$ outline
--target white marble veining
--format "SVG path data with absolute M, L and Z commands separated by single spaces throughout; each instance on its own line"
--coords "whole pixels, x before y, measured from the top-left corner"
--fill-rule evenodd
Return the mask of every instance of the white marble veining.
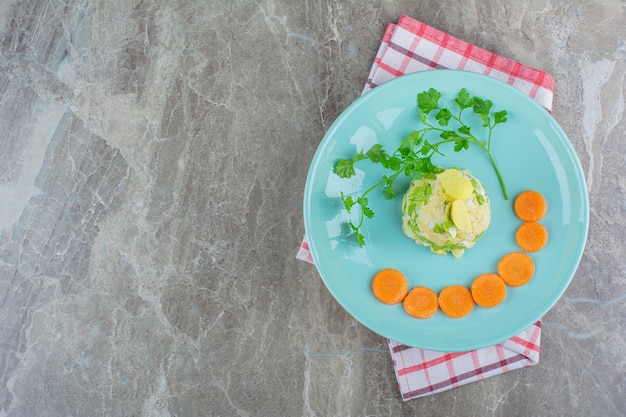
M 626 412 L 626 248 L 622 242 L 626 229 L 626 111 L 626 3 L 618 0 L 512 2 L 503 0 L 335 1 L 83 1 L 5 1 L 0 4 L 0 243 L 0 416 L 287 416 L 306 415 L 623 416 Z M 308 166 L 324 132 L 346 106 L 359 96 L 387 23 L 394 22 L 404 13 L 468 41 L 553 74 L 556 84 L 553 115 L 569 136 L 584 168 L 591 206 L 589 236 L 580 266 L 566 294 L 544 319 L 540 364 L 435 395 L 402 403 L 384 340 L 354 321 L 331 297 L 313 267 L 294 258 L 303 233 L 302 197 Z

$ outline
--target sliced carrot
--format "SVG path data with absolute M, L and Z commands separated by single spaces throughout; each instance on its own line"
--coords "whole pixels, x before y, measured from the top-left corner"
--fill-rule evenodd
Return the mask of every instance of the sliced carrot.
M 376 298 L 380 301 L 386 304 L 395 304 L 401 302 L 405 297 L 408 291 L 408 285 L 405 276 L 400 271 L 389 268 L 380 271 L 376 274 L 372 282 L 372 290 Z
M 534 274 L 535 267 L 533 260 L 527 254 L 520 252 L 512 252 L 502 257 L 497 266 L 498 274 L 507 285 L 515 287 L 523 285 L 531 279 Z
M 536 252 L 543 248 L 547 242 L 548 238 L 548 234 L 546 229 L 542 224 L 535 222 L 525 222 L 517 230 L 515 238 L 519 246 L 524 250 L 528 252 Z
M 425 319 L 433 316 L 438 311 L 438 301 L 436 293 L 431 289 L 421 286 L 416 286 L 406 296 L 403 301 L 404 310 L 413 317 Z
M 533 222 L 540 220 L 545 215 L 547 208 L 545 200 L 541 194 L 531 190 L 527 190 L 519 194 L 515 200 L 514 205 L 514 210 L 516 214 L 522 221 Z
M 506 294 L 506 285 L 502 278 L 496 274 L 492 273 L 483 273 L 476 277 L 472 283 L 471 288 L 472 297 L 477 304 L 482 307 L 489 308 L 496 306 L 503 300 Z
M 441 290 L 438 297 L 438 304 L 442 311 L 448 316 L 452 318 L 460 318 L 470 313 L 474 306 L 474 301 L 471 293 L 469 289 L 463 286 L 448 286 Z

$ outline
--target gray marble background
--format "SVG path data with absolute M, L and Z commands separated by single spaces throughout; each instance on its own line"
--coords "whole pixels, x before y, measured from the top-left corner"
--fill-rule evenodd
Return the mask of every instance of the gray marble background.
M 409 416 L 620 416 L 626 414 L 626 316 L 625 181 L 626 3 L 620 0 L 434 1 L 68 1 L 0 1 L 0 404 L 0 416 Z M 303 233 L 302 196 L 308 165 L 325 131 L 342 110 L 360 94 L 386 25 L 404 13 L 480 46 L 552 73 L 556 81 L 554 115 L 571 139 L 584 168 L 591 204 L 589 238 L 578 272 L 561 301 L 545 316 L 540 364 L 422 399 L 401 402 L 385 341 L 353 320 L 329 295 L 313 266 L 294 259 Z

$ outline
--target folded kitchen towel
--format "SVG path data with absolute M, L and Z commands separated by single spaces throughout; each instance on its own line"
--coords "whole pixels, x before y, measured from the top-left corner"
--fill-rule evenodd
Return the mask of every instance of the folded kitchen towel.
M 363 93 L 393 78 L 418 71 L 438 69 L 455 69 L 475 72 L 490 76 L 511 85 L 528 95 L 550 112 L 552 108 L 554 81 L 549 73 L 529 67 L 468 43 L 407 16 L 402 16 L 397 25 L 392 24 L 388 26 L 376 56 L 365 86 Z
M 493 53 L 461 40 L 407 16 L 402 16 L 398 23 L 388 25 L 364 88 L 364 93 L 393 78 L 418 71 L 442 69 L 457 69 L 481 73 L 503 81 L 525 93 L 551 113 L 554 81 L 550 74 Z M 537 364 L 539 359 L 541 328 L 541 320 L 522 332 L 498 345 L 467 352 L 437 352 L 403 345 L 391 340 L 387 340 L 392 357 L 398 385 L 404 401 L 440 392 L 512 370 Z M 296 257 L 314 264 L 305 235 Z
M 388 339 L 387 342 L 392 356 L 394 368 L 398 384 L 403 400 L 408 400 L 440 392 L 512 370 L 537 364 L 539 359 L 541 328 L 541 321 L 539 321 L 515 336 L 495 346 L 464 352 L 457 352 L 445 353 L 406 346 Z

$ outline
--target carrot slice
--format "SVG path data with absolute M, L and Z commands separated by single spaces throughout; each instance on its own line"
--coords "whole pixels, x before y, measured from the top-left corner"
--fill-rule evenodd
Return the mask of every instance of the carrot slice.
M 408 285 L 405 276 L 400 271 L 389 268 L 380 271 L 376 274 L 372 282 L 372 291 L 378 300 L 386 304 L 394 304 L 398 303 L 404 299 L 408 291 Z
M 527 254 L 520 252 L 512 252 L 502 257 L 497 266 L 498 274 L 507 285 L 515 287 L 523 285 L 531 279 L 534 274 L 535 267 L 533 260 Z
M 502 278 L 496 274 L 492 273 L 484 273 L 477 276 L 472 283 L 471 288 L 472 297 L 477 304 L 482 307 L 489 308 L 496 306 L 503 300 L 506 294 L 506 285 Z
M 548 234 L 546 228 L 539 223 L 533 222 L 524 222 L 518 229 L 515 237 L 518 244 L 522 249 L 528 252 L 536 252 L 543 248 L 547 242 L 548 238 Z
M 438 311 L 438 301 L 436 293 L 431 289 L 421 286 L 416 286 L 406 296 L 403 301 L 404 310 L 413 317 L 425 319 L 433 316 Z
M 442 311 L 448 316 L 452 318 L 460 318 L 470 313 L 474 306 L 474 301 L 471 293 L 469 289 L 463 286 L 448 286 L 441 290 L 438 297 L 438 304 Z
M 514 205 L 514 210 L 516 214 L 522 221 L 533 222 L 540 220 L 545 215 L 547 208 L 545 200 L 541 194 L 531 190 L 527 190 L 519 194 L 515 200 Z

